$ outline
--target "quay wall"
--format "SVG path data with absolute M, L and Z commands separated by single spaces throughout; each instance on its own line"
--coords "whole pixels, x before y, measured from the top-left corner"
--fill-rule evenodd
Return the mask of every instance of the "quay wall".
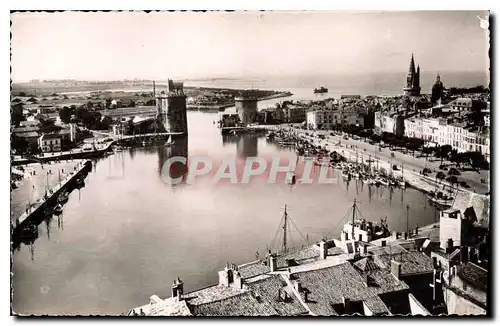
M 24 213 L 19 217 L 17 219 L 12 231 L 12 239 L 14 243 L 18 240 L 21 229 L 31 222 L 36 222 L 37 219 L 45 216 L 45 209 L 56 202 L 59 194 L 73 186 L 77 178 L 87 173 L 91 168 L 92 164 L 90 160 L 84 160 L 75 172 L 71 172 L 68 176 L 49 191 L 49 196 L 47 199 L 41 198 L 37 204 L 37 206 Z

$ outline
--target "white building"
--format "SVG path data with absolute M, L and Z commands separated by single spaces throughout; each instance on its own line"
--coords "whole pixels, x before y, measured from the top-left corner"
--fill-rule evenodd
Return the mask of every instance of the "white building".
M 353 108 L 343 109 L 337 109 L 331 110 L 317 107 L 310 110 L 306 113 L 306 117 L 307 125 L 309 129 L 315 129 L 332 130 L 336 126 L 342 126 L 353 125 L 364 126 L 364 120 L 362 116 L 358 113 L 357 109 Z
M 44 134 L 38 138 L 38 143 L 39 147 L 42 151 L 43 152 L 51 152 L 60 151 L 61 149 L 61 138 L 59 135 L 55 134 Z
M 442 112 L 469 112 L 472 110 L 473 102 L 471 98 L 458 98 L 452 101 L 453 102 L 448 103 L 442 107 Z

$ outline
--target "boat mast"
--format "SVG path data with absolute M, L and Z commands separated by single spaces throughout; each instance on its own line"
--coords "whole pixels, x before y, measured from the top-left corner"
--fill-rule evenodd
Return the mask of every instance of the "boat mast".
M 353 207 L 352 222 L 352 240 L 355 241 L 355 219 L 356 203 L 356 199 L 354 199 Z
M 407 206 L 407 210 L 406 223 L 406 227 L 407 231 L 406 232 L 408 238 L 409 236 L 409 222 L 408 224 L 409 220 L 409 208 L 410 208 L 408 204 Z
M 283 253 L 286 253 L 287 249 L 287 236 L 286 232 L 287 224 L 287 205 L 285 205 L 284 220 L 283 231 L 284 229 L 283 244 Z

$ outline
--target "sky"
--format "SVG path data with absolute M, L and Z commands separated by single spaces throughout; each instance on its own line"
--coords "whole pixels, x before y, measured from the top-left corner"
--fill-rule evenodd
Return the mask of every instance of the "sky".
M 480 26 L 478 16 L 485 17 L 485 11 L 353 12 L 210 12 L 206 13 L 184 12 L 162 12 L 158 13 L 130 12 L 87 13 L 83 12 L 39 13 L 11 13 L 11 53 L 12 81 L 18 82 L 36 79 L 68 79 L 93 80 L 191 78 L 292 76 L 327 74 L 361 74 L 373 72 L 402 72 L 408 70 L 410 56 L 413 52 L 417 63 L 426 70 L 443 71 L 486 71 L 489 67 L 487 34 Z

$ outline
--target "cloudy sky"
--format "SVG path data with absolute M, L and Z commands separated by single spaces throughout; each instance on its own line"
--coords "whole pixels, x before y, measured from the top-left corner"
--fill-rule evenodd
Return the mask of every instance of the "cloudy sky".
M 12 78 L 15 82 L 36 79 L 60 79 L 64 78 L 102 80 L 133 78 L 153 78 L 256 77 L 261 76 L 333 74 L 337 73 L 398 72 L 407 70 L 410 56 L 414 52 L 418 63 L 427 70 L 442 71 L 484 71 L 489 68 L 487 35 L 480 27 L 478 15 L 485 17 L 485 12 L 455 11 L 436 12 L 303 12 L 171 13 L 167 12 L 146 14 L 142 12 L 120 13 L 15 13 L 11 15 Z

